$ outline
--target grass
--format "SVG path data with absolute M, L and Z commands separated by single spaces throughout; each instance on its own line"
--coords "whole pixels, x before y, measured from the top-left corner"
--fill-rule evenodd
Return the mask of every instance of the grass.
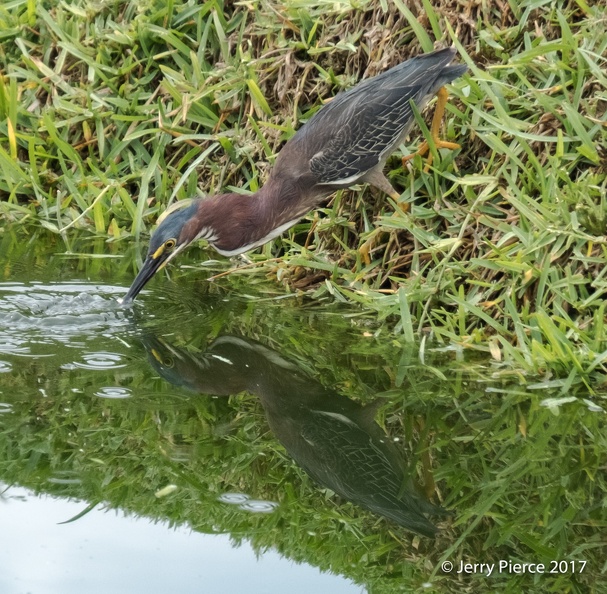
M 238 3 L 140 0 L 68 1 L 50 4 L 39 0 L 8 0 L 0 8 L 0 214 L 6 221 L 45 226 L 66 239 L 76 227 L 120 243 L 147 238 L 159 213 L 172 201 L 227 189 L 254 191 L 264 183 L 278 150 L 329 96 L 437 43 L 455 45 L 471 72 L 453 85 L 445 123 L 446 137 L 463 145 L 460 151 L 443 152 L 427 174 L 419 157 L 407 171 L 396 156 L 387 171 L 411 213 L 395 215 L 395 204 L 367 187 L 342 191 L 272 244 L 251 255 L 255 264 L 239 272 L 252 281 L 270 274 L 288 291 L 357 304 L 411 342 L 430 338 L 435 345 L 456 345 L 482 352 L 500 364 L 560 386 L 564 393 L 573 385 L 604 394 L 607 375 L 605 317 L 607 233 L 607 23 L 601 10 L 583 0 L 470 4 L 466 9 L 447 1 L 330 2 L 298 0 L 279 5 L 265 0 Z M 362 264 L 357 249 L 378 226 L 382 232 L 369 266 Z M 423 138 L 417 130 L 403 150 L 410 153 Z

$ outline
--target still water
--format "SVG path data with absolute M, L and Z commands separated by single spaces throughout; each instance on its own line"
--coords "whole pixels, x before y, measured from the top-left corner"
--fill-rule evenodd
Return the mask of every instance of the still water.
M 31 492 L 19 487 L 3 488 L 2 533 L 0 572 L 0 591 L 4 594 L 35 592 L 47 594 L 131 594 L 135 592 L 221 592 L 225 594 L 237 594 L 243 592 L 278 592 L 287 590 L 293 594 L 306 594 L 313 592 L 355 593 L 363 591 L 349 580 L 323 572 L 308 564 L 296 564 L 271 549 L 259 556 L 247 542 L 235 548 L 227 534 L 204 534 L 183 526 L 169 528 L 166 522 L 155 523 L 145 518 L 95 508 L 78 521 L 63 524 L 87 507 L 87 502 L 47 496 L 33 496 Z
M 60 592 L 85 591 L 122 591 L 239 592 L 449 592 L 464 585 L 467 591 L 563 591 L 564 584 L 578 583 L 581 592 L 602 584 L 606 567 L 605 414 L 598 394 L 571 394 L 549 388 L 551 383 L 441 344 L 407 345 L 392 333 L 389 324 L 336 304 L 307 302 L 271 282 L 237 273 L 210 284 L 205 278 L 227 264 L 209 261 L 193 270 L 201 251 L 154 281 L 131 309 L 117 304 L 134 274 L 133 254 L 120 258 L 120 246 L 85 240 L 66 246 L 59 237 L 7 229 L 0 241 L 0 481 L 5 484 L 0 520 L 3 529 L 2 592 Z M 547 572 L 487 569 L 503 560 L 547 566 Z M 49 570 L 27 575 L 33 556 Z M 564 562 L 551 574 L 550 561 Z M 462 564 L 484 565 L 465 571 Z

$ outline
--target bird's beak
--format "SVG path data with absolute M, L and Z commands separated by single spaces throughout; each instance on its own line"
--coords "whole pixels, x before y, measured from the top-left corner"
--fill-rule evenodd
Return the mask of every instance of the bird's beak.
M 154 258 L 154 255 L 149 255 L 144 262 L 144 263 L 138 274 L 131 285 L 126 295 L 122 300 L 122 305 L 128 305 L 133 302 L 136 297 L 147 283 L 161 267 L 163 263 L 167 260 L 161 256 Z

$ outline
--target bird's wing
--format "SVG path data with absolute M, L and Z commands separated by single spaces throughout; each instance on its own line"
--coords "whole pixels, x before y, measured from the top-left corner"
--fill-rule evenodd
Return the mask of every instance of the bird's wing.
M 325 106 L 302 128 L 285 148 L 285 162 L 299 163 L 313 175 L 315 184 L 339 185 L 352 183 L 382 162 L 405 136 L 414 121 L 411 106 L 411 100 L 421 110 L 427 101 L 440 87 L 466 72 L 466 66 L 450 65 L 455 53 L 451 47 L 411 59 L 375 77 L 365 80 L 347 92 L 338 94 L 329 104 Z
M 321 149 L 310 158 L 309 166 L 318 184 L 332 184 L 351 183 L 368 171 L 379 164 L 387 151 L 393 148 L 414 121 L 410 101 L 418 99 L 422 88 L 415 86 L 370 93 L 342 104 L 344 112 L 335 114 L 335 119 L 328 124 L 323 134 L 325 141 Z M 315 130 L 309 131 L 318 134 L 324 122 L 313 122 Z

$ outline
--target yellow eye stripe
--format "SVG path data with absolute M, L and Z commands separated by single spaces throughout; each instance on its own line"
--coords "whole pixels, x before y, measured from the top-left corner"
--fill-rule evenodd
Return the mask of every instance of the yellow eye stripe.
M 171 250 L 175 247 L 176 243 L 177 242 L 173 239 L 169 239 L 156 250 L 152 256 L 153 259 L 156 259 L 162 255 L 165 251 L 166 250 Z

